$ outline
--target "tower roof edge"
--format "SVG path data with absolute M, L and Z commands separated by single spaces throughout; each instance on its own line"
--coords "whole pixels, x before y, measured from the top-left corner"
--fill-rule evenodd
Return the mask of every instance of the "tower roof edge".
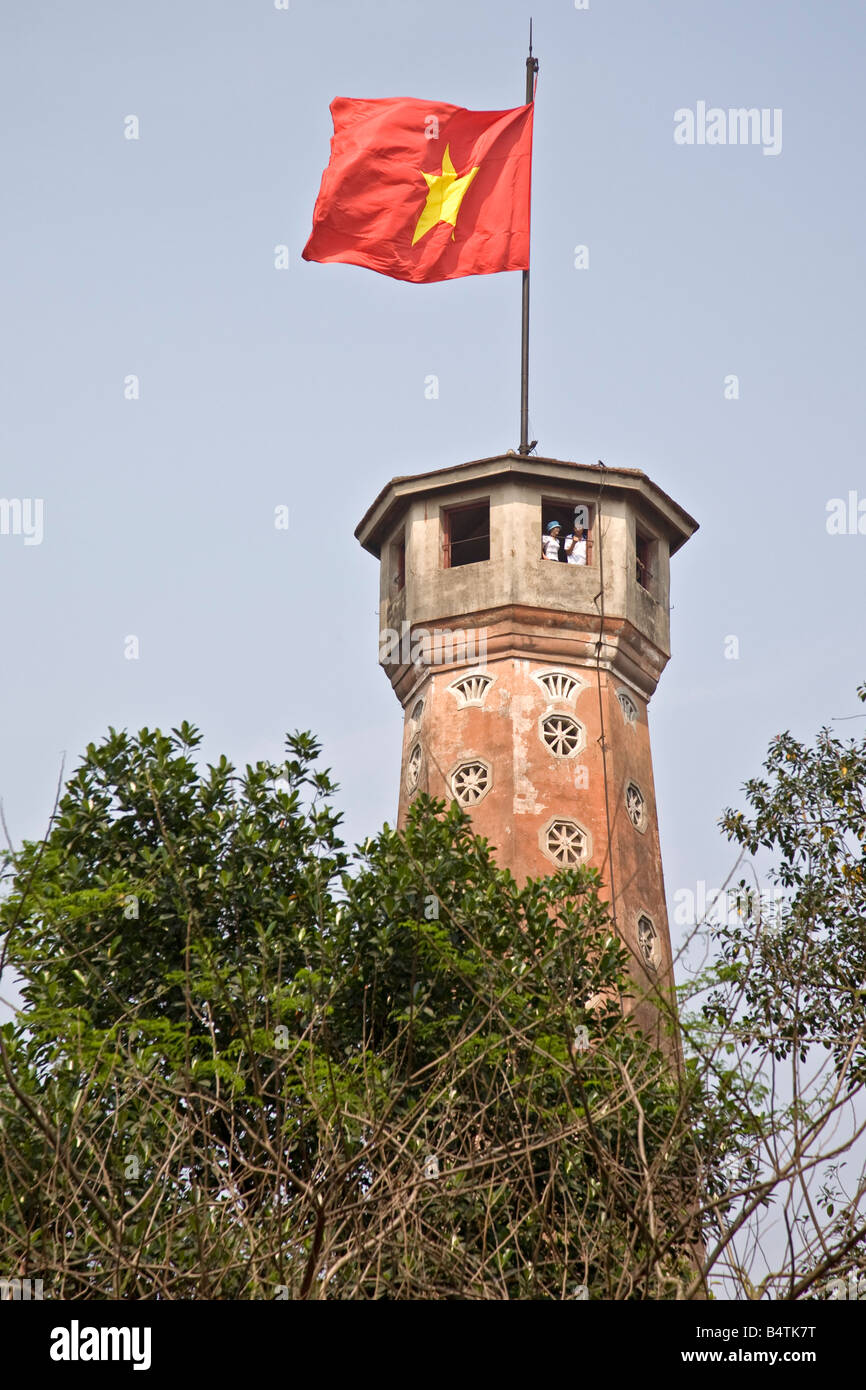
M 644 473 L 638 469 L 583 464 L 542 456 L 523 456 L 510 452 L 419 473 L 394 476 L 381 490 L 353 532 L 365 550 L 379 558 L 382 545 L 411 501 L 419 496 L 444 493 L 477 480 L 480 484 L 508 474 L 558 485 L 590 484 L 596 487 L 641 494 L 669 535 L 671 554 L 675 553 L 698 528 L 699 523 Z

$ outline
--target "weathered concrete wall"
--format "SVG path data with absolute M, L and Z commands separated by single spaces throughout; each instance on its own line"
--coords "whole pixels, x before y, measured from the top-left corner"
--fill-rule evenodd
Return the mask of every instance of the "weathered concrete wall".
M 635 516 L 633 505 L 623 497 L 606 496 L 602 499 L 600 520 L 594 515 L 592 562 L 585 566 L 557 564 L 541 558 L 541 505 L 552 489 L 508 479 L 491 481 L 486 487 L 468 486 L 449 493 L 446 503 L 437 498 L 412 501 L 381 552 L 388 556 L 397 536 L 406 535 L 406 592 L 395 593 L 391 565 L 382 563 L 380 626 L 397 629 L 403 618 L 413 625 L 433 626 L 482 611 L 514 603 L 564 614 L 600 612 L 602 561 L 604 570 L 604 612 L 609 617 L 627 618 L 641 635 L 669 656 L 669 559 L 667 538 L 659 535 L 654 597 L 648 595 L 634 582 Z M 449 508 L 490 498 L 490 560 L 451 569 L 443 566 L 443 513 Z M 596 508 L 599 500 L 588 490 L 575 489 L 562 508 L 584 501 Z

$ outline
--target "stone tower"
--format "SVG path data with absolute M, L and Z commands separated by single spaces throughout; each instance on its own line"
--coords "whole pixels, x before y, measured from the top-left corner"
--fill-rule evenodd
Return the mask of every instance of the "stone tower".
M 669 657 L 669 559 L 697 529 L 697 523 L 641 472 L 507 454 L 393 480 L 385 486 L 355 531 L 361 545 L 380 560 L 380 658 L 405 713 L 398 821 L 418 791 L 459 801 L 518 881 L 586 861 L 599 869 L 630 956 L 638 995 L 671 987 L 672 968 L 646 707 Z M 588 532 L 585 566 L 542 558 L 541 536 L 552 519 L 561 522 L 563 539 L 577 524 Z M 647 1027 L 655 1016 L 644 1005 L 638 1012 Z

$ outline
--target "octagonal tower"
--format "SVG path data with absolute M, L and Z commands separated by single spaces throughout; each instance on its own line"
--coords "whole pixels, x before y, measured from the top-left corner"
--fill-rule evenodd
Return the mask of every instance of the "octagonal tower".
M 461 802 L 496 850 L 497 861 L 521 880 L 585 861 L 599 868 L 641 994 L 673 979 L 646 708 L 669 657 L 669 559 L 695 531 L 698 523 L 641 472 L 508 454 L 396 479 L 385 486 L 355 531 L 361 545 L 380 560 L 380 658 L 405 713 L 398 821 L 419 791 Z M 561 522 L 563 539 L 578 525 L 587 531 L 586 564 L 542 558 L 542 535 L 553 520 Z

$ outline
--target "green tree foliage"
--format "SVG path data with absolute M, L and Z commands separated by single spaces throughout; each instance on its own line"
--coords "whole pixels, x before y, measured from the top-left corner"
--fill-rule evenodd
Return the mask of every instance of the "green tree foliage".
M 652 1000 L 669 1032 L 658 1045 L 634 1026 L 635 983 L 593 870 L 569 870 L 520 886 L 497 864 L 461 809 L 418 796 L 402 831 L 387 827 L 352 853 L 341 842 L 332 785 L 310 735 L 290 737 L 282 763 L 202 766 L 198 731 L 186 724 L 170 732 L 115 733 L 88 749 L 61 796 L 46 839 L 6 853 L 0 907 L 1 967 L 16 975 L 24 1006 L 0 1036 L 0 1275 L 43 1278 L 48 1297 L 618 1299 L 821 1297 L 862 1276 L 866 1260 L 864 1070 L 866 741 L 841 741 L 825 729 L 809 747 L 784 734 L 771 745 L 762 775 L 746 784 L 747 809 L 727 812 L 721 823 L 741 853 L 770 860 L 777 910 L 741 881 L 738 912 L 696 936 L 707 957 L 681 993 L 683 1048 L 663 992 Z
M 291 737 L 281 764 L 199 766 L 199 732 L 187 724 L 171 732 L 115 733 L 88 751 L 64 790 L 46 839 L 6 855 L 2 961 L 20 978 L 24 1009 L 0 1031 L 0 1239 L 10 1271 L 44 1278 L 48 1297 L 363 1298 L 674 1298 L 701 1289 L 695 1196 L 703 1151 L 720 1126 L 703 1101 L 695 1069 L 681 1066 L 675 1038 L 659 1051 L 630 1022 L 627 963 L 592 870 L 565 871 L 521 887 L 497 866 L 460 808 L 418 797 L 403 833 L 386 827 L 352 857 L 339 839 L 331 781 L 316 765 L 319 748 L 308 734 Z
M 763 851 L 772 855 L 771 879 L 775 889 L 775 904 L 762 903 L 745 879 L 740 884 L 741 921 L 723 933 L 724 985 L 706 1006 L 707 1015 L 729 1023 L 728 987 L 733 984 L 742 994 L 737 1020 L 739 1036 L 768 1047 L 779 1061 L 795 1052 L 803 1063 L 814 1045 L 826 1049 L 852 1089 L 866 1079 L 866 739 L 843 741 L 825 727 L 811 747 L 786 732 L 772 742 L 764 767 L 764 776 L 746 782 L 748 811 L 727 810 L 721 823 L 729 837 L 753 855 Z M 866 703 L 866 685 L 857 694 Z
M 697 1059 L 718 1118 L 739 1110 L 739 1127 L 723 1122 L 704 1171 L 702 1207 L 709 1265 L 738 1296 L 823 1297 L 866 1272 L 866 1095 L 866 738 L 843 740 L 825 727 L 811 746 L 784 732 L 772 741 L 760 776 L 745 783 L 746 809 L 727 809 L 720 824 L 752 871 L 730 894 L 737 907 L 704 934 L 710 964 L 683 992 L 693 1010 L 683 1020 L 688 1046 Z M 767 887 L 762 891 L 754 863 L 746 856 L 757 856 Z

